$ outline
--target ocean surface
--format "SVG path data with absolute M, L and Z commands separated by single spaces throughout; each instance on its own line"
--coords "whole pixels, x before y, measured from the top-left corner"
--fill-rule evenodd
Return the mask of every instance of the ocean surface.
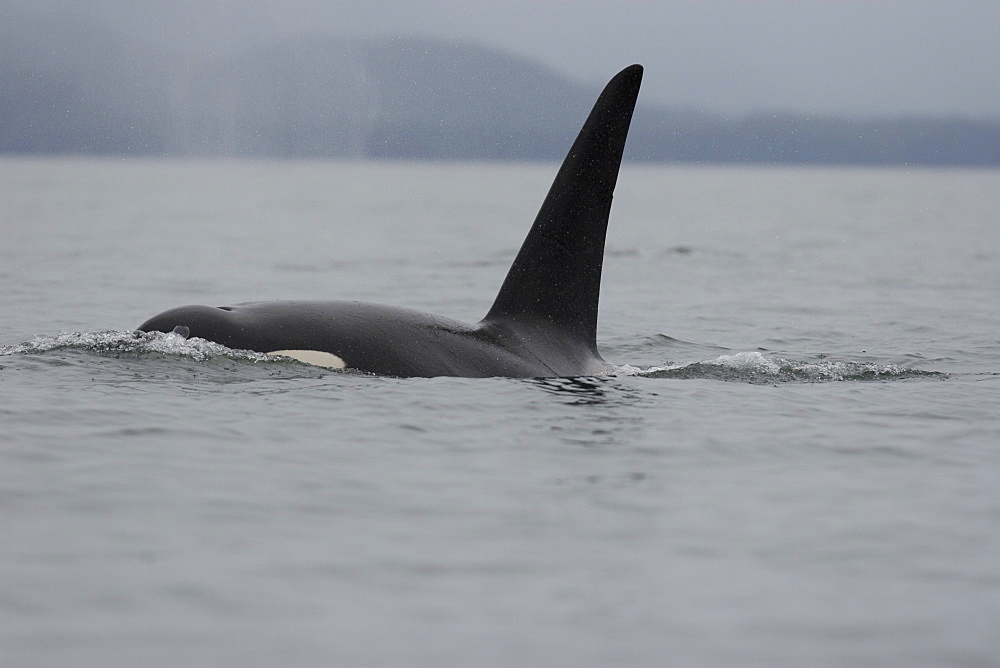
M 269 161 L 169 161 L 3 158 L 0 169 L 0 666 L 636 665 L 989 666 L 1000 657 L 1000 170 L 624 166 L 608 234 L 598 343 L 616 375 L 563 379 L 398 379 L 332 371 L 168 335 L 131 336 L 140 321 L 172 306 L 292 298 L 356 299 L 411 307 L 474 322 L 486 312 L 555 172 L 557 165 Z

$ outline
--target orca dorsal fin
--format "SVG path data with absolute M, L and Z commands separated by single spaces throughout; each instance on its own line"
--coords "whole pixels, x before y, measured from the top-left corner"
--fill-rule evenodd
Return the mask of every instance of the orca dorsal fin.
M 530 321 L 560 329 L 568 336 L 590 345 L 595 353 L 598 305 L 607 224 L 623 151 L 644 68 L 633 64 L 616 75 L 604 89 L 563 162 L 527 236 L 520 249 L 492 306 L 483 323 Z

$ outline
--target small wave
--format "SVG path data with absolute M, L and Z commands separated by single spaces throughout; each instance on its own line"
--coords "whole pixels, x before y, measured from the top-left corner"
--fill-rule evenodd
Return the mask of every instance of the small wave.
M 729 348 L 709 343 L 698 343 L 672 337 L 661 333 L 640 337 L 622 336 L 601 339 L 601 349 L 616 357 L 630 357 L 638 355 L 648 358 L 652 354 L 661 353 L 665 355 L 682 355 L 690 357 L 697 355 L 723 354 L 729 352 Z
M 66 349 L 90 351 L 103 355 L 123 356 L 139 358 L 170 356 L 187 357 L 199 362 L 217 358 L 256 362 L 288 361 L 286 359 L 252 351 L 231 349 L 225 346 L 195 337 L 188 339 L 173 333 L 138 333 L 122 331 L 99 331 L 62 333 L 54 337 L 38 336 L 30 341 L 11 346 L 0 346 L 0 356 L 37 354 Z
M 918 377 L 944 377 L 942 373 L 907 368 L 892 364 L 847 361 L 843 362 L 830 361 L 816 362 L 793 361 L 775 357 L 768 357 L 758 352 L 740 352 L 735 354 L 718 356 L 714 359 L 679 365 L 672 365 L 643 369 L 629 365 L 616 366 L 617 375 L 657 378 L 692 379 L 707 379 L 758 384 L 768 384 L 790 382 L 818 382 L 895 380 Z

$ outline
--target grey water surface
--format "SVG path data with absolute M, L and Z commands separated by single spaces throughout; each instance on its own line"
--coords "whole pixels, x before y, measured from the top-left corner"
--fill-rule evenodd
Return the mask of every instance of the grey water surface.
M 131 336 L 145 318 L 173 306 L 290 298 L 356 299 L 408 306 L 474 322 L 486 312 L 554 174 L 556 165 L 271 161 L 167 161 L 4 158 L 0 163 L 0 660 L 3 666 L 491 665 L 997 665 L 1000 655 L 1000 171 L 624 166 L 609 229 L 599 340 L 615 376 L 569 379 L 397 379 L 336 372 L 169 335 Z

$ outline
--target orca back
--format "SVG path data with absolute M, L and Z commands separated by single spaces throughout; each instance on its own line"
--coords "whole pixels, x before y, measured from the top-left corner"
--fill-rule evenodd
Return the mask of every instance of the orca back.
M 248 303 L 225 307 L 187 306 L 166 311 L 140 325 L 140 331 L 160 331 L 208 339 L 227 346 L 289 356 L 299 360 L 336 368 L 347 367 L 370 373 L 399 376 L 576 376 L 603 373 L 610 368 L 601 358 L 596 347 L 597 314 L 607 224 L 622 155 L 642 76 L 642 66 L 632 65 L 615 76 L 604 89 L 559 170 L 535 220 L 487 316 L 475 327 L 444 318 L 394 307 L 341 301 L 285 301 Z

